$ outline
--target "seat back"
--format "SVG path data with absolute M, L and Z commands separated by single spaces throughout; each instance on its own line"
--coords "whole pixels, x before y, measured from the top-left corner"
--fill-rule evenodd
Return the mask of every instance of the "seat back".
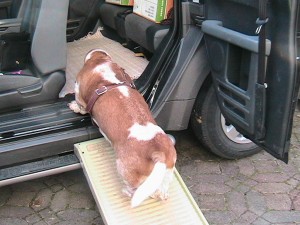
M 132 6 L 114 5 L 116 4 L 106 3 L 102 3 L 99 8 L 99 12 L 100 18 L 103 24 L 114 30 L 117 30 L 116 18 L 119 13 L 122 13 L 128 10 L 132 10 L 133 8 Z
M 26 5 L 24 17 L 21 26 L 21 31 L 26 31 L 30 33 L 31 37 L 31 54 L 33 65 L 37 71 L 39 71 L 41 75 L 46 75 L 52 72 L 60 70 L 65 70 L 67 54 L 66 37 L 66 28 L 69 0 L 26 0 Z
M 125 21 L 125 29 L 127 38 L 133 41 L 142 47 L 153 53 L 156 50 L 163 39 L 167 34 L 169 32 L 170 26 L 171 25 L 166 25 L 158 24 L 143 17 L 134 13 L 133 13 L 126 16 Z

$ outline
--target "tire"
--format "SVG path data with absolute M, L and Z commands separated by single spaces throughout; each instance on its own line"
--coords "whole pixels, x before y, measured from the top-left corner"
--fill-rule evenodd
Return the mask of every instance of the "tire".
M 195 102 L 193 110 L 191 116 L 191 126 L 194 133 L 198 140 L 212 152 L 217 155 L 223 158 L 230 159 L 237 159 L 247 157 L 257 153 L 262 149 L 248 139 L 244 138 L 241 134 L 237 132 L 233 126 L 229 124 L 226 124 L 225 120 L 221 113 L 220 109 L 218 105 L 214 89 L 212 85 L 211 85 L 205 93 L 200 92 Z

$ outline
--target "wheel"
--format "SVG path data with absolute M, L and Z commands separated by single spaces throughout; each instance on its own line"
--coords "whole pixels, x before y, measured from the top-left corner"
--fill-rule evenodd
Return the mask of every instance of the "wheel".
M 226 123 L 226 121 L 222 114 L 218 105 L 214 89 L 212 85 L 211 85 L 205 93 L 200 92 L 195 102 L 191 117 L 191 126 L 193 130 L 195 135 L 200 141 L 206 147 L 215 154 L 221 157 L 228 159 L 236 159 L 243 158 L 257 153 L 262 149 L 259 147 L 250 140 L 246 138 L 241 134 L 230 124 Z

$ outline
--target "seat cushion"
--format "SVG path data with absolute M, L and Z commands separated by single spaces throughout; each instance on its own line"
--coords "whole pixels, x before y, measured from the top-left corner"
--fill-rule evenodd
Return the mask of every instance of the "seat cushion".
M 164 25 L 155 23 L 140 16 L 133 13 L 126 16 L 125 21 L 125 29 L 127 38 L 135 42 L 144 48 L 151 52 L 154 52 L 157 48 L 162 40 L 168 32 L 170 26 L 168 25 Z
M 102 3 L 99 8 L 99 12 L 100 18 L 103 24 L 115 30 L 117 30 L 117 26 L 115 21 L 118 14 L 124 12 L 128 10 L 132 10 L 132 6 L 122 6 L 106 3 Z
M 1 84 L 0 88 L 0 92 L 12 91 L 16 91 L 17 89 L 31 86 L 35 84 L 37 84 L 41 83 L 41 79 L 33 76 L 18 74 L 10 73 L 12 74 L 2 75 L 0 76 L 0 80 Z

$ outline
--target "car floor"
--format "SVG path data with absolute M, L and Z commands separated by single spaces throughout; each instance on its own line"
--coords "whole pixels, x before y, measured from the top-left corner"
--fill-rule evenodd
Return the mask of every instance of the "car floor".
M 99 29 L 95 34 L 90 34 L 83 38 L 79 40 L 74 41 L 67 44 L 67 56 L 66 79 L 66 83 L 64 87 L 60 93 L 60 97 L 64 97 L 67 93 L 73 93 L 75 79 L 77 74 L 83 66 L 84 59 L 86 55 L 90 50 L 98 48 L 103 50 L 107 52 L 118 65 L 125 69 L 125 73 L 126 71 L 132 79 L 138 78 L 142 73 L 148 64 L 148 60 L 142 57 L 137 57 L 134 52 L 126 48 L 119 43 L 105 37 L 101 33 Z

